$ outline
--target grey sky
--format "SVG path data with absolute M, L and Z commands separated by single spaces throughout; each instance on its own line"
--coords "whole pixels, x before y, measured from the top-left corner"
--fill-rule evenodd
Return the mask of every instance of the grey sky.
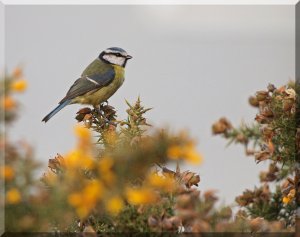
M 0 33 L 2 36 L 0 38 L 0 52 L 3 52 L 0 56 L 0 69 L 1 71 L 4 67 L 4 52 L 5 47 L 4 43 L 5 27 L 5 15 L 4 17 L 5 10 L 4 6 L 1 2 L 0 4 L 0 20 L 1 18 L 0 23 Z
M 41 123 L 41 119 L 53 109 L 85 67 L 104 49 L 111 46 L 119 46 L 128 51 L 134 58 L 127 64 L 125 84 L 110 100 L 110 104 L 116 107 L 120 117 L 124 117 L 126 106 L 123 99 L 133 101 L 140 95 L 144 105 L 155 108 L 147 115 L 151 123 L 160 127 L 166 125 L 176 130 L 187 128 L 199 142 L 199 150 L 205 157 L 204 163 L 198 167 L 185 166 L 201 175 L 200 189 L 217 188 L 222 199 L 229 203 L 246 188 L 251 188 L 258 183 L 258 172 L 267 165 L 256 165 L 253 159 L 244 156 L 242 147 L 234 146 L 225 149 L 226 141 L 211 135 L 211 124 L 222 116 L 226 116 L 235 124 L 239 124 L 241 120 L 252 121 L 257 112 L 247 104 L 248 96 L 257 90 L 264 89 L 269 82 L 281 85 L 294 78 L 295 67 L 294 6 L 7 6 L 5 19 L 6 29 L 6 65 L 10 70 L 20 63 L 24 63 L 25 75 L 29 82 L 29 90 L 23 95 L 19 96 L 23 103 L 22 116 L 11 130 L 11 138 L 16 139 L 25 138 L 35 146 L 37 157 L 45 163 L 58 152 L 64 154 L 74 146 L 73 126 L 75 113 L 81 106 L 76 105 L 68 106 L 46 124 Z

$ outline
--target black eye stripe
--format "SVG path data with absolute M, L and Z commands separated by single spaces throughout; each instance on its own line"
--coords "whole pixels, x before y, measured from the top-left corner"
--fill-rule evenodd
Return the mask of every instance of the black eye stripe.
M 106 55 L 114 55 L 118 57 L 122 57 L 125 58 L 127 57 L 119 53 L 111 52 L 110 52 L 111 53 L 106 53 Z

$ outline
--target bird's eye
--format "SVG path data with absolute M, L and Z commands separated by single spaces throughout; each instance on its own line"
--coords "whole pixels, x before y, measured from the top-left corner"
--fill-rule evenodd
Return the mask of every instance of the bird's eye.
M 116 56 L 120 57 L 122 55 L 119 53 L 117 53 Z

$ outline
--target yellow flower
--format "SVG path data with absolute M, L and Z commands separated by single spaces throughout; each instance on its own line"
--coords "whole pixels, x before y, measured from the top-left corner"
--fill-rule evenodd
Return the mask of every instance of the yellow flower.
M 67 154 L 65 157 L 65 159 L 66 167 L 71 169 L 78 168 L 82 168 L 91 169 L 93 166 L 94 162 L 93 158 L 89 153 L 89 151 L 84 151 L 79 149 L 75 149 Z
M 16 107 L 17 104 L 15 100 L 10 96 L 5 96 L 2 100 L 1 102 L 2 106 L 5 110 L 10 110 Z
M 182 152 L 181 147 L 177 145 L 172 145 L 174 146 L 169 147 L 167 153 L 168 157 L 171 159 L 175 159 L 175 160 L 179 159 L 182 154 Z
M 98 180 L 90 180 L 87 185 L 84 189 L 83 191 L 84 195 L 84 198 L 86 202 L 94 202 L 99 198 L 102 196 L 104 188 L 103 189 L 103 184 Z
M 75 126 L 74 131 L 76 135 L 78 138 L 78 143 L 77 147 L 85 151 L 90 150 L 92 146 L 92 140 L 91 131 L 85 127 L 79 124 Z
M 168 148 L 167 152 L 167 156 L 171 159 L 176 160 L 183 159 L 189 162 L 194 164 L 198 164 L 202 162 L 203 159 L 201 155 L 195 150 L 195 145 L 191 142 L 183 145 L 173 145 Z
M 20 202 L 21 201 L 21 197 L 20 192 L 15 188 L 13 188 L 9 190 L 6 194 L 6 198 L 8 203 L 12 204 L 16 204 Z
M 106 204 L 106 210 L 113 215 L 117 215 L 122 209 L 124 205 L 124 203 L 122 199 L 120 197 L 116 196 L 108 200 L 108 202 Z
M 13 179 L 13 178 L 15 174 L 14 169 L 13 171 L 12 167 L 5 165 L 6 166 L 2 166 L 0 171 L 1 177 L 5 179 L 5 180 L 9 180 Z
M 102 196 L 103 192 L 103 186 L 101 182 L 96 180 L 90 180 L 86 185 L 81 192 L 79 192 L 71 193 L 68 197 L 68 201 L 71 206 L 75 207 L 75 209 L 79 217 L 82 218 L 86 217 L 96 205 L 99 200 Z
M 196 151 L 194 147 L 190 148 L 189 148 L 186 150 L 185 157 L 187 161 L 193 164 L 198 164 L 202 163 L 203 159 L 201 155 Z
M 75 134 L 80 138 L 78 139 L 89 140 L 90 140 L 91 136 L 91 134 L 90 130 L 81 125 L 76 125 L 78 126 L 75 126 L 74 130 Z
M 109 184 L 113 184 L 114 183 L 116 179 L 115 175 L 112 170 L 114 163 L 113 159 L 109 157 L 104 157 L 99 160 L 98 167 L 99 174 L 100 174 L 102 179 L 107 183 Z
M 76 206 L 80 206 L 82 203 L 82 195 L 79 193 L 73 193 L 68 196 L 68 200 L 69 204 L 76 207 Z
M 287 204 L 291 202 L 291 199 L 288 197 L 283 197 L 282 202 L 285 204 Z
M 27 87 L 27 81 L 23 79 L 21 79 L 19 80 L 13 81 L 11 85 L 11 89 L 16 92 L 23 92 Z
M 142 188 L 135 189 L 133 188 L 127 188 L 126 193 L 127 198 L 129 203 L 134 204 L 132 205 L 146 204 L 155 203 L 153 202 L 157 201 L 157 196 L 154 192 L 154 190 L 149 188 L 144 187 Z
M 286 204 L 290 203 L 294 198 L 296 193 L 295 189 L 291 189 L 289 192 L 289 194 L 287 196 L 283 197 L 282 202 Z
M 114 162 L 112 158 L 108 157 L 102 157 L 99 161 L 99 169 L 100 173 L 102 172 L 106 172 L 111 170 L 114 164 Z
M 164 177 L 152 172 L 147 178 L 147 183 L 151 186 L 155 188 L 157 188 L 161 189 L 165 191 L 170 191 L 174 190 L 176 184 L 174 179 L 170 177 Z
M 80 207 L 76 208 L 76 211 L 78 216 L 83 219 L 84 218 L 88 216 L 90 209 L 85 207 L 86 206 L 78 206 Z

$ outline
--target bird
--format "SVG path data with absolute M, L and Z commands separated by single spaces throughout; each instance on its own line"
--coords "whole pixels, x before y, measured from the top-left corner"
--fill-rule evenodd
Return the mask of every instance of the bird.
M 41 120 L 46 123 L 46 122 L 51 119 L 54 115 L 66 106 L 72 104 L 86 104 L 94 106 L 94 108 L 99 108 L 100 104 L 106 101 L 120 88 L 124 81 L 125 77 L 125 67 L 128 60 L 132 58 L 124 49 L 117 47 L 110 47 L 101 52 L 97 58 L 93 62 L 88 65 L 81 75 L 73 84 L 67 92 L 64 98 L 59 102 L 58 106 L 54 109 Z

